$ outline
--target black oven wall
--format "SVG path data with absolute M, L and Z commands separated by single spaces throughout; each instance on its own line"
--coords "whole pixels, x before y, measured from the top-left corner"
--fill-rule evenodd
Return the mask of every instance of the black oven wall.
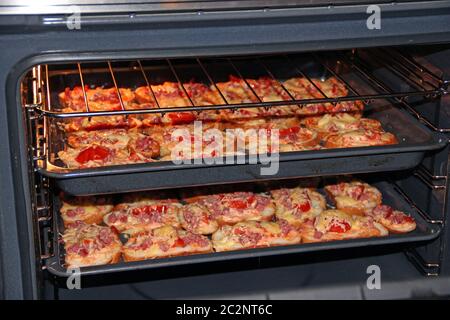
M 35 64 L 57 61 L 149 57 L 200 56 L 204 55 L 285 52 L 424 43 L 450 42 L 450 1 L 432 1 L 424 3 L 404 3 L 380 5 L 382 12 L 382 30 L 369 30 L 366 25 L 367 18 L 366 5 L 332 6 L 305 9 L 297 8 L 260 9 L 241 11 L 180 12 L 170 15 L 151 13 L 134 14 L 126 13 L 110 16 L 81 14 L 80 29 L 69 30 L 66 24 L 68 16 L 47 14 L 37 16 L 11 15 L 4 8 L 0 10 L 0 43 L 2 48 L 0 55 L 0 106 L 0 134 L 3 138 L 0 148 L 0 191 L 0 257 L 1 295 L 5 298 L 38 298 L 40 294 L 39 278 L 41 274 L 34 241 L 35 226 L 31 210 L 27 147 L 25 143 L 23 115 L 19 93 L 19 82 L 25 71 Z

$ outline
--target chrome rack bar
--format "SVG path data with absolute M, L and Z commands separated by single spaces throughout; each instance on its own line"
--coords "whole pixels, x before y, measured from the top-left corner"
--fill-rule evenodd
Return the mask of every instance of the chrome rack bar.
M 437 84 L 435 85 L 431 85 L 437 87 L 441 87 L 445 84 L 442 78 L 441 78 L 424 66 L 423 66 L 418 63 L 411 57 L 407 57 L 401 50 L 392 48 L 388 51 L 387 49 L 381 49 L 380 47 L 379 51 L 383 51 L 385 55 L 395 53 L 395 60 L 397 64 L 401 65 L 412 72 L 419 78 L 425 79 L 427 77 Z M 427 83 L 430 84 L 428 80 L 427 79 Z
M 413 95 L 406 95 L 402 97 L 397 95 L 398 96 L 393 95 L 391 91 L 382 81 L 378 79 L 374 76 L 369 75 L 369 73 L 366 69 L 366 67 L 360 64 L 364 62 L 359 59 L 360 58 L 353 57 L 352 61 L 349 61 L 349 58 L 342 54 L 342 58 L 353 68 L 356 69 L 359 73 L 363 75 L 373 87 L 377 87 L 381 89 L 385 92 L 387 92 L 387 95 L 392 95 L 392 96 L 387 99 L 393 98 L 394 99 L 406 108 L 419 120 L 429 127 L 436 131 L 444 133 L 446 132 L 450 132 L 450 128 L 446 128 L 444 129 L 438 128 L 422 116 L 407 103 L 402 98 L 409 96 L 415 96 Z M 426 94 L 430 91 L 425 91 L 421 96 Z M 353 61 L 356 59 L 358 59 L 358 62 Z M 431 91 L 435 93 L 437 91 Z
M 419 169 L 421 171 L 423 171 L 426 176 L 432 179 L 437 180 L 447 180 L 447 176 L 445 175 L 433 175 L 426 167 L 422 166 L 420 166 Z
M 41 160 L 43 163 L 42 167 L 46 167 L 46 160 L 48 152 L 47 147 L 49 145 L 47 131 L 49 127 L 48 118 L 45 118 L 42 123 L 43 134 L 40 137 L 38 133 L 39 128 L 36 128 L 37 132 L 38 146 L 38 152 L 41 154 L 38 154 L 37 160 Z M 51 97 L 49 81 L 48 69 L 48 65 L 45 65 L 45 73 L 46 95 L 46 103 L 42 103 L 43 107 L 48 109 L 51 104 Z
M 396 65 L 398 69 L 396 69 L 399 73 L 403 75 L 404 77 L 413 81 L 412 79 L 411 75 L 417 79 L 418 80 L 414 82 L 424 90 L 426 90 L 426 89 L 422 84 L 426 84 L 432 88 L 437 90 L 440 87 L 431 83 L 416 73 L 416 71 L 411 69 L 405 65 L 400 63 L 397 59 L 394 59 L 390 57 L 387 57 L 383 52 L 379 52 L 377 53 L 373 51 L 372 50 L 371 54 L 377 56 L 381 60 L 386 61 L 385 65 L 389 66 L 394 69 L 394 64 Z M 399 70 L 402 69 L 406 71 L 403 71 L 411 74 L 407 75 L 406 75 Z
M 257 98 L 259 102 L 263 102 L 263 100 L 259 97 L 251 86 L 245 78 L 246 77 L 243 77 L 241 73 L 232 61 L 232 60 L 228 58 L 227 60 L 232 67 L 236 72 L 240 78 L 242 80 L 243 80 L 246 85 L 251 91 L 253 95 Z
M 198 64 L 201 68 L 203 72 L 207 77 L 210 82 L 215 88 L 220 95 L 226 105 L 228 105 L 228 101 L 227 100 L 221 91 L 217 86 L 210 75 L 207 71 L 203 64 L 199 58 L 196 58 L 196 60 Z
M 108 61 L 108 66 L 113 82 L 115 89 L 118 95 L 119 100 L 121 107 L 122 110 L 125 110 L 125 108 L 120 91 L 118 87 L 116 79 L 113 71 L 112 66 L 110 61 Z
M 268 102 L 248 103 L 226 104 L 195 107 L 184 107 L 183 111 L 221 110 L 219 109 L 241 108 L 273 107 L 287 105 L 298 105 L 322 103 L 339 103 L 345 101 L 353 101 L 379 99 L 401 98 L 406 95 L 403 93 L 391 93 L 387 94 L 354 96 L 331 98 L 317 98 L 279 101 Z M 58 118 L 88 117 L 97 116 L 108 116 L 134 114 L 138 114 L 174 112 L 179 112 L 179 108 L 144 109 L 105 111 L 77 112 L 63 113 L 52 111 L 48 111 L 37 108 L 36 110 L 38 113 L 49 117 Z M 409 96 L 423 96 L 423 93 L 418 93 L 412 92 Z
M 410 249 L 405 251 L 405 254 L 407 257 L 416 267 L 424 276 L 430 277 L 439 276 L 441 267 L 440 263 L 427 263 L 414 249 Z
M 51 100 L 50 85 L 49 76 L 48 65 L 45 65 L 46 74 L 45 76 L 46 80 L 45 81 L 46 85 L 47 103 L 47 109 L 50 109 L 51 104 Z
M 293 67 L 296 72 L 297 73 L 304 78 L 313 85 L 320 94 L 327 99 L 328 99 L 328 96 L 312 81 L 304 72 L 300 70 L 296 64 L 286 55 L 284 55 L 285 60 L 287 60 L 289 64 L 293 66 Z
M 419 71 L 418 72 L 427 74 L 429 77 L 433 78 L 437 85 L 432 85 L 427 80 L 427 83 L 433 87 L 439 88 L 441 96 L 442 95 L 448 94 L 448 87 L 450 82 L 439 77 L 433 72 L 424 66 L 417 63 L 414 59 L 410 57 L 410 58 L 406 57 L 405 53 L 401 52 L 400 49 L 392 49 L 390 50 L 395 51 L 396 55 L 402 59 L 406 64 L 410 65 L 409 69 L 413 68 Z M 450 128 L 438 128 L 426 119 L 419 114 L 412 108 L 411 112 L 415 114 L 416 116 L 421 118 L 424 123 L 425 123 L 436 131 L 443 132 L 450 132 Z M 399 64 L 400 62 L 395 59 L 395 63 Z M 418 74 L 417 77 L 421 78 Z M 385 48 L 384 51 L 388 51 Z
M 382 66 L 386 68 L 391 72 L 407 82 L 408 83 L 414 88 L 419 90 L 426 91 L 427 89 L 423 87 L 423 85 L 412 79 L 412 77 L 399 70 L 395 68 L 394 67 L 391 62 L 387 61 L 386 58 L 383 58 L 378 55 L 372 52 L 371 56 L 374 60 L 378 61 Z M 434 90 L 438 90 L 438 88 L 433 87 Z M 358 60 L 363 60 L 360 56 Z
M 415 205 L 414 201 L 404 192 L 401 189 L 397 184 L 393 183 L 393 186 L 396 191 L 404 197 L 405 201 L 407 201 L 409 205 L 415 209 L 422 217 L 424 219 L 429 223 L 434 224 L 440 225 L 442 226 L 444 222 L 443 220 L 439 219 L 433 219 L 429 218 L 427 214 Z
M 52 242 L 47 240 L 51 237 L 51 229 L 48 224 L 52 221 L 52 211 L 49 202 L 49 179 L 37 173 L 37 167 L 36 163 L 41 160 L 45 160 L 45 138 L 46 134 L 45 122 L 47 119 L 35 115 L 38 106 L 43 104 L 42 77 L 42 67 L 37 68 L 33 68 L 32 75 L 33 105 L 25 105 L 27 112 L 27 126 L 28 166 L 30 181 L 31 209 L 33 213 L 33 222 L 36 227 L 35 235 L 38 245 L 38 253 L 40 260 L 40 267 L 44 269 L 44 260 L 51 257 L 54 253 Z M 45 66 L 45 79 L 47 85 L 48 83 L 48 66 Z
M 363 76 L 366 81 L 376 90 L 375 88 L 377 88 L 386 93 L 390 95 L 391 91 L 383 85 L 379 80 L 369 74 L 369 72 L 354 62 L 355 58 L 356 57 L 352 56 L 351 62 L 348 57 L 344 54 L 340 57 L 348 64 L 350 68 L 355 69 L 359 74 Z
M 428 173 L 426 171 L 425 172 L 423 167 L 421 167 L 413 173 L 413 175 L 420 179 L 423 182 L 431 189 L 435 190 L 438 189 L 445 189 L 447 188 L 446 183 L 447 183 L 447 179 L 446 177 L 442 179 L 434 179 L 437 180 L 442 180 L 444 184 L 441 184 L 437 185 L 432 183 L 429 179 Z
M 356 89 L 353 88 L 348 82 L 349 81 L 344 80 L 342 77 L 329 67 L 327 63 L 323 61 L 323 59 L 319 57 L 319 56 L 315 54 L 311 54 L 312 58 L 317 62 L 327 69 L 328 73 L 329 72 L 340 81 L 347 87 L 350 89 L 355 96 L 360 96 Z
M 182 83 L 171 62 L 169 59 L 166 59 L 166 61 L 168 64 L 171 71 L 175 77 L 179 86 L 181 87 L 184 93 L 189 101 L 191 105 L 191 106 L 195 106 L 195 105 L 192 100 L 187 91 Z M 198 112 L 200 112 L 199 110 Z
M 262 59 L 256 58 L 259 64 L 263 67 L 266 72 L 279 86 L 288 94 L 291 99 L 291 100 L 295 100 L 295 99 L 292 95 L 285 87 L 281 81 L 280 81 L 276 78 L 275 77 L 272 72 L 263 61 L 260 60 Z
M 259 102 L 245 103 L 229 104 L 226 98 L 214 82 L 211 76 L 198 58 L 197 62 L 209 80 L 215 87 L 223 100 L 224 104 L 204 106 L 200 106 L 185 107 L 183 111 L 192 111 L 215 110 L 226 109 L 255 108 L 262 107 L 266 108 L 290 105 L 300 105 L 320 103 L 329 103 L 336 104 L 345 101 L 369 101 L 375 99 L 380 99 L 401 98 L 409 96 L 422 96 L 428 94 L 436 94 L 436 91 L 430 91 L 392 92 L 383 85 L 373 79 L 373 77 L 366 73 L 360 68 L 352 66 L 362 74 L 367 81 L 377 88 L 376 92 L 382 92 L 376 94 L 353 96 L 346 96 L 331 98 L 327 97 L 319 87 L 306 75 L 285 55 L 279 57 L 286 59 L 298 74 L 305 78 L 323 97 L 317 98 L 276 101 L 264 102 L 255 92 L 245 79 L 243 79 L 246 83 Z M 161 108 L 151 87 L 152 94 L 159 108 L 143 109 L 125 110 L 120 92 L 115 82 L 115 85 L 121 102 L 122 110 L 108 111 L 97 111 L 91 112 L 89 108 L 89 104 L 85 88 L 82 66 L 78 63 L 78 71 L 82 85 L 83 95 L 86 107 L 86 112 L 74 112 L 66 113 L 51 110 L 51 105 L 47 110 L 39 107 L 35 109 L 39 116 L 46 116 L 56 118 L 88 117 L 97 116 L 112 116 L 117 115 L 140 114 L 175 112 L 179 112 L 179 108 Z M 141 71 L 145 76 L 145 71 L 139 60 Z M 112 71 L 113 80 L 116 79 Z M 355 88 L 350 88 L 356 93 Z M 186 93 L 189 100 L 191 100 L 188 94 Z M 237 67 L 232 62 L 232 66 Z M 182 86 L 185 93 L 186 89 Z M 148 78 L 145 82 L 148 83 Z M 112 68 L 109 62 L 109 66 Z
M 42 104 L 41 79 L 41 67 L 40 65 L 38 66 L 33 68 L 32 71 L 33 83 L 32 81 L 33 89 L 33 103 L 34 105 L 38 105 Z
M 412 248 L 404 252 L 408 258 L 416 267 L 416 268 L 426 276 L 437 276 L 440 274 L 441 262 L 436 263 L 432 263 L 426 262 L 423 258 L 417 251 Z M 396 191 L 400 193 L 403 197 L 409 204 L 413 208 L 429 223 L 443 225 L 443 221 L 439 220 L 435 220 L 429 219 L 427 214 L 426 214 L 414 204 L 414 202 L 393 182 L 393 186 Z M 443 248 L 442 247 L 442 239 L 440 239 L 441 244 L 440 247 L 439 260 L 441 260 Z
M 84 98 L 86 110 L 89 114 L 90 111 L 88 103 L 88 100 L 85 88 L 84 78 L 82 72 L 81 64 L 79 63 L 77 63 L 79 74 L 82 90 Z M 49 108 L 51 107 L 50 105 Z
M 158 102 L 155 94 L 151 86 L 147 76 L 144 70 L 140 60 L 137 60 L 138 64 L 140 68 L 140 70 L 145 80 L 147 86 L 158 109 L 160 108 L 159 102 Z
M 412 58 L 410 58 L 406 57 L 404 53 L 400 50 L 396 48 L 392 48 L 389 50 L 395 51 L 399 57 L 403 59 L 403 61 L 404 61 L 417 70 L 422 73 L 426 73 L 433 78 L 439 83 L 442 84 L 443 80 L 433 72 L 424 66 L 418 63 Z M 386 49 L 383 51 L 387 51 Z

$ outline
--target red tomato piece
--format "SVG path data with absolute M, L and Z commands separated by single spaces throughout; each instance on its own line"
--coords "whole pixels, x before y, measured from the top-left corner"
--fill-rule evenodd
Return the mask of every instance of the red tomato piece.
M 304 212 L 309 212 L 307 211 L 311 210 L 311 206 L 309 202 L 305 202 L 300 204 L 296 207 L 301 211 Z
M 333 221 L 333 222 L 329 230 L 331 232 L 343 233 L 347 231 L 351 228 L 350 224 L 344 221 L 339 221 L 337 224 L 337 221 Z
M 174 247 L 181 247 L 185 246 L 185 243 L 183 239 L 179 238 L 175 241 L 175 242 L 173 246 Z
M 110 155 L 110 150 L 107 148 L 100 146 L 92 146 L 80 152 L 76 158 L 75 159 L 77 162 L 83 164 L 90 161 L 100 160 L 104 160 L 106 158 Z
M 292 128 L 283 129 L 279 130 L 279 136 L 281 137 L 285 137 L 293 134 L 297 134 L 300 130 L 300 127 L 290 127 Z
M 179 113 L 169 113 L 168 115 L 171 120 L 171 122 L 173 125 L 189 123 L 195 120 L 196 118 L 194 114 L 186 112 L 181 112 Z

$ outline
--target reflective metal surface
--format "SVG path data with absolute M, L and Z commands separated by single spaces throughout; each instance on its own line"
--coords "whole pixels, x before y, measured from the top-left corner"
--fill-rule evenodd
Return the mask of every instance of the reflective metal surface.
M 79 9 L 83 13 L 92 13 L 125 12 L 129 13 L 136 12 L 165 12 L 211 10 L 261 9 L 265 10 L 269 8 L 308 7 L 314 6 L 317 7 L 362 4 L 392 3 L 392 1 L 368 0 L 339 0 L 335 1 L 325 0 L 244 0 L 237 1 L 229 0 L 177 0 L 166 1 L 144 0 L 102 0 L 98 1 L 90 0 L 43 0 L 39 1 L 31 0 L 5 0 L 0 2 L 0 14 L 70 14 Z M 399 0 L 395 2 L 413 2 L 411 1 Z

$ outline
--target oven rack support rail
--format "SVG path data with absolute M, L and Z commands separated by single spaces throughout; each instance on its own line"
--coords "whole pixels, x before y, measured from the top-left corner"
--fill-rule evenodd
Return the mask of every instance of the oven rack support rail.
M 36 227 L 34 231 L 34 238 L 38 245 L 36 249 L 36 256 L 39 257 L 40 267 L 45 270 L 45 260 L 54 256 L 53 240 L 55 235 L 53 233 L 53 209 L 51 204 L 49 191 L 51 182 L 48 178 L 39 173 L 36 165 L 40 161 L 45 159 L 45 127 L 42 121 L 42 117 L 36 112 L 35 106 L 39 105 L 42 101 L 42 91 L 41 87 L 42 79 L 41 67 L 39 66 L 32 69 L 30 81 L 31 89 L 33 93 L 33 99 L 32 103 L 27 105 L 25 114 L 27 126 L 26 127 L 26 133 L 28 149 L 28 155 L 31 202 L 34 223 Z
M 385 49 L 379 49 L 386 54 L 373 54 L 374 60 L 386 62 L 383 65 L 391 72 L 400 75 L 406 76 L 405 72 L 434 74 L 425 67 L 419 64 L 396 49 L 391 49 L 387 52 Z M 439 251 L 437 260 L 433 261 L 426 260 L 415 248 L 406 250 L 405 253 L 408 258 L 421 273 L 426 276 L 438 276 L 441 271 L 444 247 L 444 242 L 441 238 L 439 241 Z M 413 174 L 427 185 L 431 189 L 444 189 L 446 195 L 443 205 L 445 211 L 448 206 L 447 204 L 448 196 L 448 176 L 434 176 L 423 167 L 419 167 Z M 435 132 L 450 133 L 450 128 L 438 128 L 424 117 L 411 106 L 404 98 L 394 97 L 394 100 L 406 109 L 422 123 Z M 446 216 L 441 219 L 431 219 L 428 214 L 421 210 L 407 194 L 397 187 L 397 190 L 413 208 L 415 208 L 424 219 L 428 222 L 442 227 L 446 222 Z M 353 61 L 349 61 L 347 56 L 341 57 L 349 63 L 353 62 L 353 66 L 358 69 L 363 73 L 368 74 L 371 72 L 367 70 L 367 65 L 364 60 L 359 58 L 357 52 L 351 57 Z M 371 77 L 374 86 L 378 87 L 382 90 L 386 91 L 390 90 L 389 86 L 377 77 Z M 449 93 L 449 80 L 441 80 L 441 95 L 445 95 Z M 393 56 L 399 63 L 398 67 L 388 61 L 388 52 L 394 52 Z M 423 79 L 420 81 L 428 81 Z
M 420 166 L 413 174 L 425 184 L 425 185 L 432 190 L 443 190 L 445 194 L 443 203 L 442 204 L 443 215 L 441 219 L 433 219 L 415 205 L 413 200 L 402 190 L 397 186 L 396 188 L 399 193 L 402 194 L 406 201 L 413 207 L 430 223 L 444 227 L 448 222 L 447 214 L 445 214 L 449 209 L 449 182 L 447 176 L 434 176 L 424 167 Z M 428 276 L 439 276 L 441 272 L 442 261 L 445 248 L 445 241 L 443 235 L 438 241 L 439 250 L 436 257 L 432 260 L 425 258 L 414 248 L 405 251 L 405 253 L 408 258 L 423 275 Z M 443 131 L 430 126 L 428 126 L 432 129 L 439 132 Z
M 440 275 L 443 256 L 444 248 L 444 241 L 442 240 L 443 236 L 438 240 L 439 250 L 437 260 L 433 261 L 430 261 L 425 258 L 414 248 L 412 248 L 405 250 L 405 254 L 414 266 L 425 276 L 438 276 Z M 397 185 L 394 186 L 396 190 L 409 204 L 413 208 L 429 223 L 443 228 L 445 223 L 445 215 L 443 219 L 435 219 L 431 218 L 428 214 L 418 207 L 410 197 Z M 419 169 L 413 173 L 416 177 L 420 179 L 425 183 L 425 178 L 423 176 L 422 170 Z M 426 182 L 427 185 L 431 188 L 444 188 L 448 193 L 447 186 L 438 186 L 430 184 L 430 182 Z M 445 198 L 444 208 L 448 207 L 447 206 L 447 195 Z
M 250 86 L 236 64 L 239 58 L 225 58 L 221 59 L 235 72 L 245 86 L 256 98 L 258 102 L 229 104 L 223 92 L 218 88 L 213 80 L 214 76 L 205 66 L 205 60 L 200 58 L 192 59 L 210 85 L 218 92 L 225 104 L 198 106 L 193 102 L 181 80 L 182 76 L 173 66 L 173 62 L 170 58 L 161 61 L 176 80 L 190 104 L 184 107 L 161 107 L 149 80 L 146 75 L 149 71 L 140 60 L 133 61 L 128 71 L 135 71 L 143 77 L 139 81 L 144 82 L 153 96 L 155 103 L 154 107 L 139 109 L 126 109 L 119 88 L 115 69 L 112 65 L 112 61 L 103 61 L 105 68 L 84 69 L 82 63 L 76 63 L 76 68 L 65 72 L 74 72 L 78 74 L 81 87 L 83 92 L 84 102 L 86 110 L 82 112 L 62 112 L 56 107 L 56 103 L 51 100 L 51 93 L 48 66 L 45 66 L 46 78 L 44 83 L 46 99 L 36 106 L 36 112 L 45 117 L 65 119 L 67 118 L 82 117 L 112 116 L 142 114 L 161 114 L 184 111 L 200 113 L 207 110 L 218 110 L 229 109 L 233 110 L 249 108 L 270 108 L 296 105 L 300 108 L 305 105 L 330 103 L 335 105 L 342 102 L 351 101 L 361 101 L 365 103 L 377 99 L 399 99 L 403 101 L 411 97 L 438 97 L 448 93 L 449 82 L 443 80 L 432 72 L 401 53 L 392 51 L 384 52 L 380 51 L 371 55 L 371 59 L 378 61 L 382 67 L 386 68 L 412 89 L 407 91 L 396 91 L 384 86 L 380 86 L 380 79 L 365 67 L 366 62 L 358 57 L 358 62 L 360 66 L 356 66 L 353 58 L 358 56 L 355 49 L 351 55 L 341 55 L 343 59 L 335 61 L 326 58 L 321 54 L 308 54 L 309 58 L 346 86 L 350 93 L 348 96 L 328 97 L 289 55 L 275 55 L 294 71 L 297 77 L 304 78 L 310 86 L 316 89 L 320 94 L 322 98 L 295 99 L 272 69 L 264 62 L 264 58 L 260 57 L 246 58 L 266 72 L 265 76 L 274 81 L 292 100 L 264 101 Z M 90 85 L 85 82 L 86 73 L 101 72 L 108 73 L 120 103 L 120 110 L 106 111 L 92 111 L 89 106 L 85 86 Z M 376 94 L 366 94 L 359 92 L 340 74 L 330 66 L 330 62 L 337 64 L 344 64 L 366 83 L 371 84 L 376 90 Z M 387 54 L 394 54 L 398 63 L 392 63 L 392 58 L 388 58 Z M 51 71 L 52 74 L 57 74 L 62 71 Z M 416 117 L 421 117 L 416 112 Z
M 418 178 L 429 188 L 433 190 L 440 189 L 444 190 L 445 194 L 444 201 L 442 205 L 444 214 L 442 219 L 432 219 L 428 217 L 427 219 L 430 223 L 439 225 L 443 227 L 447 222 L 448 218 L 445 212 L 448 212 L 449 186 L 448 175 L 433 175 L 429 170 L 422 166 L 421 165 L 413 174 Z M 415 248 L 413 248 L 404 252 L 408 258 L 423 275 L 428 276 L 439 276 L 441 272 L 442 261 L 445 248 L 445 242 L 442 235 L 438 241 L 439 251 L 435 260 L 431 261 L 423 257 Z M 436 132 L 446 133 L 450 133 L 450 128 L 443 128 L 437 127 L 418 112 L 410 105 L 404 101 L 397 99 L 404 107 L 420 121 L 432 130 Z M 413 201 L 400 189 L 398 190 L 412 206 L 418 210 L 423 215 L 427 215 L 415 205 Z M 442 95 L 449 94 L 449 80 L 442 80 Z M 416 64 L 420 71 L 427 70 L 424 66 Z M 405 64 L 409 64 L 410 59 L 404 58 L 403 61 Z M 406 56 L 398 50 L 397 51 L 402 58 Z M 450 140 L 450 136 L 448 136 L 449 142 Z

